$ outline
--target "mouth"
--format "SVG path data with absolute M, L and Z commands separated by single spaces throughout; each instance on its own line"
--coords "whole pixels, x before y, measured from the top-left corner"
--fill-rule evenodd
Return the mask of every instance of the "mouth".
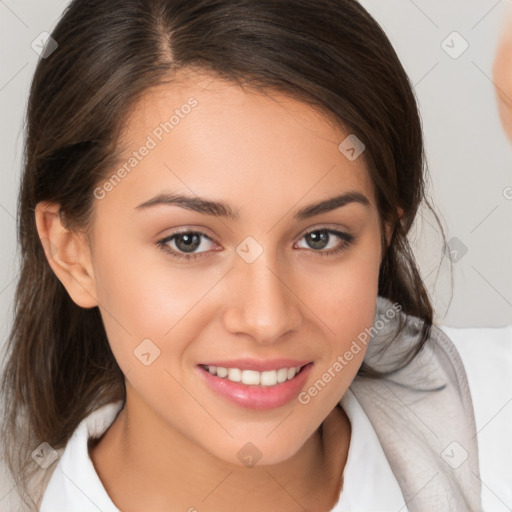
M 224 366 L 209 364 L 201 364 L 197 365 L 200 376 L 214 394 L 231 403 L 243 408 L 258 409 L 273 409 L 287 404 L 297 397 L 304 386 L 314 363 L 307 362 L 294 366 L 289 366 L 289 362 L 284 365 L 279 364 L 276 368 L 260 371 L 241 364 L 230 366 Z M 244 369 L 238 366 L 246 366 Z

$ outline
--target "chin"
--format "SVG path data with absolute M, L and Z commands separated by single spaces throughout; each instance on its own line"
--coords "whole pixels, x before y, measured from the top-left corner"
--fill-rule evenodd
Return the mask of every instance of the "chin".
M 304 443 L 298 441 L 294 444 L 288 445 L 283 445 L 281 439 L 276 439 L 274 443 L 268 440 L 260 442 L 256 441 L 232 441 L 229 448 L 227 447 L 220 452 L 211 452 L 215 457 L 226 463 L 231 464 L 240 468 L 247 467 L 275 465 L 285 461 L 296 455 Z

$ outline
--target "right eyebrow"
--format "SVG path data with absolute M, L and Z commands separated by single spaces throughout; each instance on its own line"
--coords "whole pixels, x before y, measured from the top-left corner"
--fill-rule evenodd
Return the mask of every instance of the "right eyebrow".
M 156 196 L 138 205 L 135 209 L 144 209 L 159 205 L 179 206 L 180 207 L 209 215 L 228 218 L 232 220 L 238 220 L 240 216 L 238 211 L 233 210 L 229 205 L 223 202 L 215 201 L 210 200 L 196 196 L 190 196 L 182 194 L 164 193 Z

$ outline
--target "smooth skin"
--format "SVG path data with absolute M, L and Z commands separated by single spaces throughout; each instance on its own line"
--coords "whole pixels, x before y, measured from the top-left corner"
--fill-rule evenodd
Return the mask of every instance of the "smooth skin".
M 92 461 L 112 501 L 123 511 L 262 511 L 329 511 L 338 500 L 350 439 L 350 423 L 345 413 L 336 406 L 354 378 L 366 352 L 363 348 L 306 406 L 295 400 L 272 410 L 252 410 L 235 405 L 210 389 L 199 375 L 199 362 L 248 357 L 258 359 L 285 357 L 315 362 L 304 390 L 317 381 L 350 346 L 360 332 L 374 324 L 381 253 L 380 222 L 373 187 L 362 156 L 350 162 L 337 147 L 350 134 L 313 107 L 277 93 L 262 94 L 198 72 L 188 72 L 177 82 L 148 91 L 129 115 L 123 135 L 127 158 L 145 143 L 153 130 L 192 97 L 199 103 L 103 199 L 95 199 L 94 219 L 89 237 L 67 230 L 55 204 L 44 202 L 36 206 L 37 227 L 51 266 L 75 303 L 84 308 L 99 307 L 110 345 L 126 380 L 126 405 L 100 441 L 89 448 Z M 181 193 L 227 203 L 240 214 L 238 220 L 209 215 L 170 204 L 137 209 L 138 205 L 164 192 Z M 176 259 L 156 242 L 186 229 L 205 233 L 195 248 L 196 260 Z M 370 205 L 353 202 L 303 220 L 293 219 L 295 211 L 349 191 L 364 194 Z M 151 339 L 161 354 L 147 367 L 133 353 L 144 339 Z M 246 467 L 236 454 L 249 441 L 263 454 L 255 467 Z M 264 250 L 251 264 L 235 250 L 249 236 Z M 336 235 L 328 235 L 322 247 L 310 233 L 324 229 L 336 229 L 356 237 L 350 245 Z M 172 239 L 166 246 L 183 254 L 188 249 L 183 239 Z M 345 249 L 336 254 L 325 254 L 343 245 Z

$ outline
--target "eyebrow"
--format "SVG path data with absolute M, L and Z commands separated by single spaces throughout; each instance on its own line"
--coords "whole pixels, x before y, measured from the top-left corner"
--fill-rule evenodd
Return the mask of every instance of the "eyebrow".
M 213 216 L 226 218 L 234 221 L 239 220 L 240 216 L 239 211 L 232 208 L 227 203 L 209 200 L 195 196 L 191 196 L 180 194 L 176 194 L 162 193 L 138 205 L 136 208 L 142 210 L 159 205 L 167 205 L 176 206 Z M 334 210 L 352 203 L 359 203 L 369 208 L 370 202 L 366 196 L 356 191 L 351 191 L 341 195 L 330 198 L 321 202 L 309 205 L 299 210 L 294 214 L 293 218 L 297 220 L 303 220 L 327 212 Z

